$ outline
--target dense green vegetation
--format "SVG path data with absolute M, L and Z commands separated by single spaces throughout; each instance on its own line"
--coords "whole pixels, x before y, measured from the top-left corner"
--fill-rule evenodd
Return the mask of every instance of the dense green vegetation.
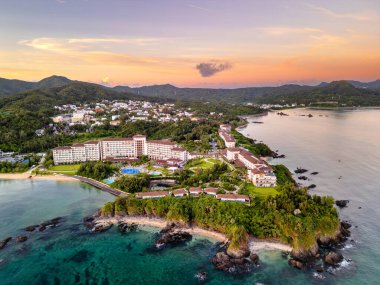
M 253 139 L 246 137 L 240 133 L 233 129 L 232 134 L 235 139 L 238 146 L 241 146 L 247 149 L 252 153 L 257 156 L 269 156 L 273 155 L 273 151 L 266 144 L 262 143 L 258 143 Z
M 334 202 L 331 197 L 310 196 L 304 188 L 300 190 L 291 185 L 285 185 L 280 188 L 278 196 L 270 196 L 263 200 L 253 202 L 250 206 L 236 202 L 221 202 L 210 196 L 203 196 L 196 198 L 189 197 L 179 198 L 168 197 L 157 199 L 138 199 L 131 197 L 118 197 L 115 202 L 106 204 L 101 210 L 102 216 L 111 216 L 115 214 L 144 215 L 158 217 L 173 221 L 179 221 L 188 223 L 192 222 L 203 228 L 209 228 L 225 234 L 236 244 L 243 239 L 246 233 L 262 238 L 280 238 L 296 248 L 309 248 L 316 243 L 316 239 L 321 236 L 328 236 L 334 234 L 339 225 L 337 210 L 333 206 Z M 294 214 L 295 209 L 301 210 L 300 214 Z
M 113 186 L 114 186 L 120 190 L 130 193 L 134 193 L 144 191 L 146 191 L 150 183 L 150 177 L 148 174 L 142 173 L 138 173 L 140 174 L 132 175 L 126 175 L 121 177 L 114 182 Z
M 282 165 L 272 165 L 273 168 L 277 179 L 277 185 L 280 185 L 291 184 L 295 185 L 295 180 L 294 180 L 290 171 L 286 166 Z
M 19 173 L 27 171 L 29 168 L 28 164 L 17 162 L 9 162 L 1 161 L 0 164 L 0 173 Z
M 110 163 L 108 162 L 96 161 L 98 162 L 90 162 L 82 163 L 79 168 L 77 172 L 77 176 L 78 175 L 98 180 L 102 180 L 107 178 L 111 176 L 118 169 Z

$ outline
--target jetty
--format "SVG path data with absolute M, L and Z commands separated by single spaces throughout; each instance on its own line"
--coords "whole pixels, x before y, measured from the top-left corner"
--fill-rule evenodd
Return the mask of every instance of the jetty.
M 82 182 L 86 183 L 103 191 L 111 194 L 115 196 L 120 196 L 127 195 L 127 193 L 117 189 L 111 187 L 107 185 L 106 184 L 93 179 L 77 175 L 73 175 L 75 176 L 70 176 Z

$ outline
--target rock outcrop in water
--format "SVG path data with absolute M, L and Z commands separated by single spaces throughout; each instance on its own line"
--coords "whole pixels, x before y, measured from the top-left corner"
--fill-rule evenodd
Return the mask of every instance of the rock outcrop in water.
M 216 269 L 224 271 L 235 274 L 243 274 L 251 271 L 254 265 L 258 265 L 259 257 L 255 254 L 250 255 L 250 252 L 244 249 L 233 250 L 229 249 L 225 250 L 225 247 L 223 250 L 216 253 L 212 260 L 212 262 Z
M 347 205 L 349 202 L 349 200 L 336 200 L 335 203 L 338 207 L 342 208 L 347 207 Z
M 302 174 L 308 171 L 308 170 L 301 168 L 297 168 L 294 172 L 297 174 Z
M 129 224 L 124 222 L 119 222 L 118 227 L 119 232 L 121 233 L 125 233 L 137 230 L 138 226 L 137 224 L 133 223 Z
M 329 265 L 335 266 L 339 264 L 339 263 L 343 261 L 343 257 L 342 254 L 334 252 L 328 252 L 324 257 L 324 262 Z
M 9 237 L 5 238 L 6 239 L 0 241 L 0 249 L 3 249 L 12 239 L 12 237 Z

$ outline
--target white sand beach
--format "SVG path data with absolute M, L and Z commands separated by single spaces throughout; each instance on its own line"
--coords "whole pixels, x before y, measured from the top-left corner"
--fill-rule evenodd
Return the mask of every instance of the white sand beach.
M 26 179 L 39 180 L 45 180 L 64 181 L 77 181 L 75 178 L 67 176 L 59 175 L 60 174 L 53 175 L 55 174 L 49 175 L 37 175 L 39 176 L 32 175 L 31 177 L 30 173 L 26 172 L 27 173 L 0 173 L 0 179 L 5 179 L 5 180 L 9 179 L 14 180 Z
M 97 221 L 108 223 L 113 223 L 115 224 L 121 221 L 128 223 L 135 223 L 141 225 L 151 226 L 163 229 L 162 228 L 166 227 L 168 221 L 163 219 L 135 216 L 124 216 L 126 217 L 115 218 L 117 217 L 111 218 L 102 218 Z M 185 227 L 180 229 L 188 232 L 193 235 L 198 235 L 222 242 L 228 241 L 227 237 L 223 234 L 210 230 L 203 229 L 198 227 Z

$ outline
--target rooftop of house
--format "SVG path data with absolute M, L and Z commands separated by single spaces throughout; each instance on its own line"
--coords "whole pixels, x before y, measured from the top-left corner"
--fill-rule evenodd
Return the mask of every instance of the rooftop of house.
M 237 200 L 241 200 L 243 199 L 249 201 L 250 199 L 248 195 L 232 194 L 218 194 L 217 197 L 219 199 L 224 199 Z

